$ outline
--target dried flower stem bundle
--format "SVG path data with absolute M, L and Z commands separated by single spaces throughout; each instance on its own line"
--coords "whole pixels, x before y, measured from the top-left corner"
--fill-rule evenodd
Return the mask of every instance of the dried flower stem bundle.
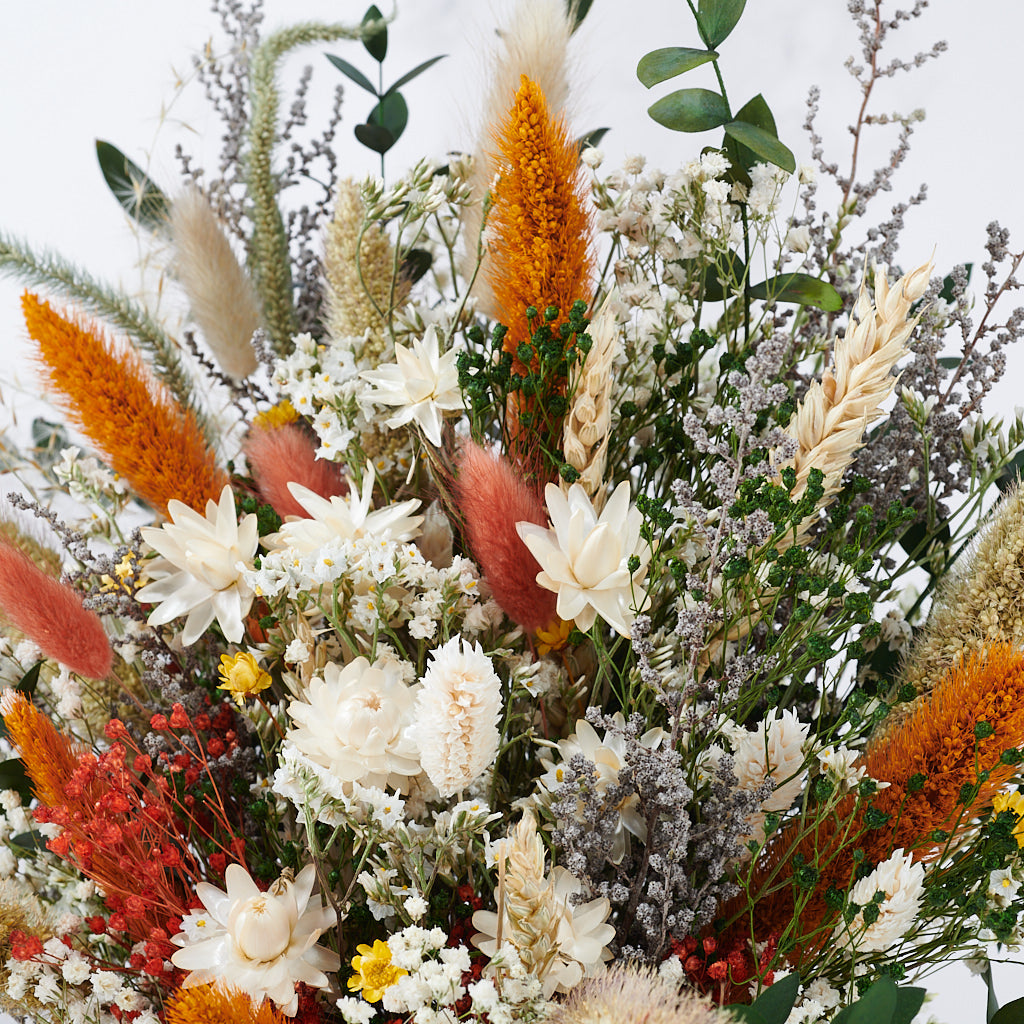
M 201 511 L 208 500 L 217 498 L 228 480 L 206 443 L 193 414 L 180 406 L 153 380 L 133 349 L 111 343 L 97 329 L 63 316 L 36 296 L 26 292 L 21 303 L 28 331 L 37 346 L 44 378 L 73 423 L 82 429 L 115 472 L 123 476 L 139 496 L 162 512 L 173 498 L 181 501 Z
M 252 335 L 261 324 L 258 300 L 248 275 L 236 258 L 224 229 L 204 195 L 194 187 L 181 195 L 172 205 L 170 211 L 170 228 L 174 250 L 173 273 L 188 297 L 192 315 L 222 370 L 237 381 L 243 380 L 256 370 L 257 362 L 251 343 Z

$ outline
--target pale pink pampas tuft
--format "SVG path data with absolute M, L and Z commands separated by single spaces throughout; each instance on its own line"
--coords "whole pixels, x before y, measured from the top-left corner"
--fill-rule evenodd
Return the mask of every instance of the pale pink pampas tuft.
M 496 601 L 510 618 L 529 632 L 551 625 L 556 619 L 556 594 L 537 585 L 536 576 L 541 569 L 516 532 L 516 522 L 528 521 L 542 527 L 548 525 L 547 515 L 539 496 L 506 461 L 492 455 L 473 443 L 467 443 L 460 453 L 458 477 L 454 486 L 457 509 L 464 522 L 465 534 L 473 557 L 484 572 Z
M 290 515 L 308 519 L 308 514 L 287 489 L 290 482 L 298 483 L 324 498 L 344 495 L 348 489 L 338 464 L 317 458 L 310 436 L 296 423 L 270 427 L 253 426 L 243 448 L 261 499 L 272 507 L 283 518 Z
M 79 675 L 98 680 L 104 679 L 110 673 L 113 657 L 109 641 L 98 615 L 84 608 L 79 593 L 41 570 L 26 556 L 7 543 L 0 543 L 0 608 L 10 623 L 38 646 L 46 656 L 54 659 Z

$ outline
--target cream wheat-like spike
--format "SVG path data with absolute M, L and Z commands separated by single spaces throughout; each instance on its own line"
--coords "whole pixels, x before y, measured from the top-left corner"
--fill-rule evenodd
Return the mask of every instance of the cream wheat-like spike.
M 384 351 L 384 325 L 392 309 L 402 304 L 408 293 L 408 286 L 399 280 L 395 281 L 394 248 L 385 230 L 378 224 L 366 224 L 366 209 L 358 183 L 344 178 L 337 183 L 333 217 L 326 230 L 324 266 L 325 280 L 325 324 L 329 337 L 336 341 L 342 338 L 361 338 L 369 332 L 362 359 L 375 367 Z
M 906 319 L 912 305 L 926 292 L 932 267 L 931 260 L 898 280 L 890 290 L 883 265 L 875 267 L 874 302 L 870 299 L 864 283 L 844 337 L 836 341 L 833 370 L 827 371 L 820 382 L 813 382 L 791 420 L 787 431 L 797 443 L 797 452 L 789 464 L 796 470 L 797 482 L 792 496 L 795 500 L 803 494 L 811 468 L 820 469 L 824 475 L 824 505 L 838 492 L 844 472 L 863 443 L 865 429 L 885 414 L 880 406 L 894 389 L 897 379 L 891 372 L 897 361 L 908 351 L 907 344 L 918 318 Z
M 593 501 L 594 507 L 599 511 L 604 502 L 605 495 L 602 489 L 607 458 L 607 444 L 611 420 L 611 404 L 612 366 L 619 347 L 619 332 L 610 293 L 592 320 L 589 333 L 594 344 L 571 380 L 571 404 L 563 425 L 563 451 L 566 462 L 580 473 L 579 481 Z M 563 480 L 560 486 L 567 494 L 570 484 Z
M 573 28 L 572 14 L 564 0 L 520 0 L 507 27 L 501 30 L 499 47 L 493 58 L 490 82 L 483 105 L 480 134 L 476 144 L 470 182 L 473 201 L 464 208 L 462 234 L 467 249 L 461 255 L 461 271 L 467 280 L 473 276 L 477 260 L 477 244 L 483 220 L 483 199 L 499 169 L 493 156 L 493 136 L 506 117 L 524 75 L 537 84 L 544 96 L 552 119 L 566 115 L 570 91 L 567 71 L 569 42 Z M 472 289 L 480 310 L 493 317 L 498 316 L 484 266 L 487 260 L 486 253 Z
M 169 217 L 174 256 L 173 273 L 188 298 L 192 316 L 221 369 L 238 382 L 255 372 L 258 363 L 250 340 L 261 323 L 260 304 L 251 280 L 235 255 L 224 229 L 204 195 L 194 188 L 185 192 L 172 204 Z

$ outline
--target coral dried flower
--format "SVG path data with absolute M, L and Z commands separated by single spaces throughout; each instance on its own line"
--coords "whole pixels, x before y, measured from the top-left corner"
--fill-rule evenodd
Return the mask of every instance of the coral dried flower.
M 65 665 L 75 673 L 89 678 L 102 680 L 110 673 L 113 657 L 109 640 L 98 616 L 84 607 L 79 593 L 37 567 L 31 559 L 6 542 L 0 540 L 0 609 L 11 624 L 37 644 L 44 654 Z
M 177 990 L 166 1005 L 164 1016 L 165 1024 L 283 1024 L 286 1019 L 270 1000 L 264 999 L 257 1003 L 246 993 L 237 989 L 220 985 L 206 984 Z
M 228 480 L 206 443 L 193 413 L 182 408 L 146 369 L 140 357 L 129 346 L 118 346 L 106 339 L 98 329 L 63 316 L 33 294 L 25 293 L 21 301 L 28 332 L 37 345 L 43 376 L 73 423 L 81 429 L 115 472 L 124 477 L 139 496 L 162 512 L 173 498 L 199 511 L 209 499 L 216 499 Z

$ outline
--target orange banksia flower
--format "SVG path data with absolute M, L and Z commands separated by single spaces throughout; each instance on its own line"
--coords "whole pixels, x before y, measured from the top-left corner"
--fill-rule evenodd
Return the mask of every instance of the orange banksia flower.
M 256 1005 L 244 991 L 210 984 L 203 984 L 178 989 L 166 1004 L 164 1016 L 166 1024 L 283 1024 L 287 1019 L 268 998 Z
M 177 499 L 201 512 L 209 499 L 216 500 L 228 480 L 201 433 L 193 413 L 181 407 L 147 370 L 140 357 L 130 347 L 114 345 L 96 329 L 61 315 L 32 293 L 25 293 L 21 301 L 28 332 L 37 345 L 43 378 L 74 425 L 81 429 L 115 472 L 123 476 L 138 496 L 163 512 L 171 499 Z
M 34 642 L 46 654 L 81 676 L 101 680 L 109 674 L 113 659 L 110 643 L 99 617 L 84 607 L 79 593 L 37 567 L 30 558 L 5 542 L 0 541 L 0 609 L 11 624 Z

